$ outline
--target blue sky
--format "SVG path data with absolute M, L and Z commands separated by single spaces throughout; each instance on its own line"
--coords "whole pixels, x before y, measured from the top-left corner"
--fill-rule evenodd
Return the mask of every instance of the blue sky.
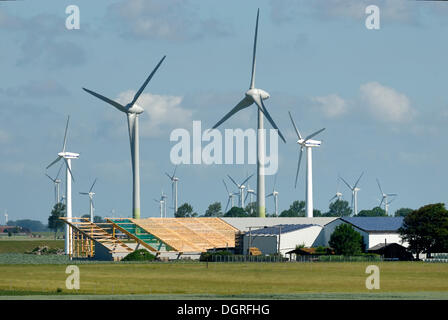
M 71 116 L 68 150 L 82 154 L 73 164 L 75 179 L 73 198 L 74 216 L 88 213 L 88 200 L 77 193 L 87 190 L 96 177 L 96 215 L 109 216 L 113 208 L 120 216 L 128 216 L 131 209 L 131 176 L 129 142 L 124 115 L 80 90 L 86 87 L 115 99 L 136 91 L 164 54 L 167 58 L 145 91 L 140 103 L 146 111 L 141 118 L 141 137 L 142 217 L 158 216 L 158 205 L 153 199 L 159 197 L 162 189 L 171 197 L 170 183 L 164 172 L 174 170 L 168 155 L 174 143 L 169 141 L 170 132 L 176 128 L 190 128 L 193 120 L 201 120 L 203 128 L 210 127 L 237 103 L 248 88 L 250 80 L 251 56 L 256 10 L 260 8 L 259 42 L 257 52 L 257 86 L 272 94 L 266 106 L 287 139 L 287 144 L 279 144 L 280 166 L 277 182 L 280 211 L 288 208 L 292 201 L 305 199 L 305 165 L 301 169 L 298 187 L 293 189 L 298 150 L 287 111 L 292 112 L 301 131 L 308 134 L 325 126 L 325 131 L 319 136 L 323 143 L 313 154 L 315 207 L 323 211 L 328 210 L 328 200 L 336 193 L 338 173 L 351 183 L 365 170 L 365 174 L 360 183 L 359 209 L 372 208 L 380 196 L 375 180 L 379 178 L 385 192 L 400 194 L 389 210 L 405 207 L 417 208 L 428 203 L 445 202 L 448 176 L 446 168 L 448 106 L 446 86 L 448 43 L 445 38 L 448 30 L 448 3 L 373 0 L 265 1 L 103 1 L 76 1 L 81 13 L 81 30 L 65 29 L 65 9 L 72 1 L 30 1 L 0 2 L 0 211 L 8 210 L 10 220 L 29 218 L 46 221 L 53 204 L 53 185 L 44 175 L 46 167 L 60 151 L 67 114 Z M 253 165 L 186 165 L 178 167 L 180 203 L 189 202 L 199 214 L 203 214 L 210 203 L 219 201 L 225 206 L 226 194 L 221 180 L 229 173 L 238 180 L 257 169 Z M 255 110 L 252 106 L 229 120 L 223 128 L 255 128 Z M 365 29 L 365 6 L 377 4 L 381 11 L 381 30 Z M 266 192 L 271 192 L 274 177 L 266 177 Z M 340 184 L 345 199 L 350 200 L 349 190 Z M 267 212 L 273 212 L 274 202 L 268 198 Z M 52 176 L 58 171 L 56 166 L 47 172 Z M 254 188 L 257 182 L 253 177 L 249 183 Z

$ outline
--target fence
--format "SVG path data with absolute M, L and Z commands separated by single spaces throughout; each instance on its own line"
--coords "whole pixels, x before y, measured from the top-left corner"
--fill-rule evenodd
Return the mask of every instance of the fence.
M 209 257 L 209 262 L 362 262 L 379 261 L 383 261 L 382 257 L 378 255 L 354 256 L 323 255 L 319 255 L 297 256 L 295 260 L 294 259 L 290 260 L 288 258 L 280 257 L 277 255 L 271 255 L 265 256 L 261 255 L 257 256 L 241 255 L 213 255 Z

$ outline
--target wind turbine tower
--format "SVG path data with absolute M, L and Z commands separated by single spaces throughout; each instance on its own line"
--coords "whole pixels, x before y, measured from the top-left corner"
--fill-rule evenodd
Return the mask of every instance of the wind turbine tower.
M 55 178 L 54 179 L 47 174 L 45 174 L 54 184 L 54 188 L 55 188 L 54 192 L 55 198 L 55 204 L 59 203 L 60 201 L 60 186 L 61 180 L 59 179 L 59 175 L 62 168 L 63 163 L 62 163 Z
M 265 162 L 264 158 L 265 154 L 264 125 L 264 118 L 265 116 L 274 129 L 278 130 L 278 134 L 285 143 L 285 139 L 265 107 L 263 100 L 267 100 L 270 96 L 269 93 L 261 89 L 255 87 L 256 55 L 256 54 L 259 14 L 259 8 L 257 14 L 254 41 L 253 50 L 252 69 L 251 80 L 249 90 L 246 91 L 243 99 L 229 112 L 217 123 L 212 127 L 215 129 L 237 112 L 246 108 L 255 103 L 257 107 L 258 114 L 257 149 L 257 208 L 259 217 L 265 217 L 265 177 L 264 168 Z
M 138 99 L 153 76 L 162 63 L 166 56 L 164 56 L 157 65 L 137 92 L 131 102 L 124 106 L 108 98 L 90 90 L 83 88 L 83 90 L 96 97 L 106 102 L 127 115 L 128 127 L 130 141 L 133 178 L 133 193 L 132 212 L 132 216 L 135 220 L 140 218 L 140 193 L 139 148 L 139 115 L 144 112 L 144 109 L 136 103 Z
M 278 217 L 278 196 L 279 192 L 275 190 L 276 181 L 277 177 L 277 174 L 275 177 L 274 183 L 273 190 L 271 194 L 267 195 L 267 197 L 271 197 L 272 196 L 274 200 L 275 210 L 275 216 Z
M 94 222 L 94 212 L 95 208 L 94 207 L 93 196 L 96 194 L 92 191 L 97 179 L 95 179 L 91 187 L 88 192 L 80 192 L 81 195 L 87 195 L 89 196 L 90 212 L 90 221 L 93 222 Z
M 244 189 L 246 189 L 246 187 L 244 184 L 254 175 L 252 175 L 248 177 L 241 183 L 240 184 L 236 183 L 234 179 L 229 175 L 228 176 L 233 183 L 239 188 L 239 195 L 240 207 L 243 208 L 245 207 Z
M 8 214 L 6 209 L 4 214 L 5 218 L 5 225 L 7 225 L 8 221 Z
M 236 193 L 230 192 L 224 180 L 222 180 L 226 190 L 227 191 L 228 199 L 226 206 L 225 212 L 227 212 L 227 211 L 229 204 L 231 204 L 231 208 L 235 207 L 234 206 L 234 196 L 239 194 L 240 193 Z
M 325 130 L 325 127 L 303 138 L 298 129 L 294 121 L 290 112 L 289 113 L 290 118 L 298 138 L 297 144 L 301 145 L 300 146 L 300 152 L 297 169 L 295 181 L 295 188 L 297 185 L 298 175 L 299 173 L 303 150 L 306 149 L 307 158 L 306 179 L 306 214 L 308 218 L 313 218 L 313 193 L 312 170 L 312 148 L 321 146 L 321 141 L 310 139 L 317 135 L 321 132 Z
M 49 165 L 48 164 L 47 169 L 62 159 L 63 159 L 66 165 L 66 217 L 68 222 L 72 222 L 72 205 L 71 186 L 72 180 L 74 181 L 71 168 L 71 159 L 79 159 L 79 154 L 65 151 L 66 147 L 67 138 L 67 134 L 70 117 L 68 117 L 65 132 L 63 144 L 62 151 L 58 153 L 58 157 Z M 65 253 L 70 255 L 72 242 L 71 235 L 71 230 L 70 226 L 66 223 L 65 246 Z

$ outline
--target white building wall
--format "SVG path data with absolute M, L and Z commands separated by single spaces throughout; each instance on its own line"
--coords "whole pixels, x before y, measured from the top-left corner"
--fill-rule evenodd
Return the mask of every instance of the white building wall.
M 388 243 L 397 243 L 406 247 L 408 246 L 408 243 L 404 242 L 402 242 L 402 240 L 399 234 L 397 233 L 370 233 L 368 239 L 367 248 L 369 249 L 374 246 L 378 244 L 387 242 Z

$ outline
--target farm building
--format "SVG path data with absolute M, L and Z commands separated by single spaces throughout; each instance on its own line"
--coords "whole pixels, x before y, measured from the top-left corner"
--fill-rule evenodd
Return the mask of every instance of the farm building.
M 367 250 L 381 243 L 396 243 L 407 247 L 407 244 L 402 242 L 402 240 L 397 230 L 403 225 L 403 217 L 342 217 L 327 224 L 324 230 L 325 246 L 328 246 L 331 235 L 337 226 L 343 223 L 351 225 L 354 229 L 362 235 L 366 250 Z

